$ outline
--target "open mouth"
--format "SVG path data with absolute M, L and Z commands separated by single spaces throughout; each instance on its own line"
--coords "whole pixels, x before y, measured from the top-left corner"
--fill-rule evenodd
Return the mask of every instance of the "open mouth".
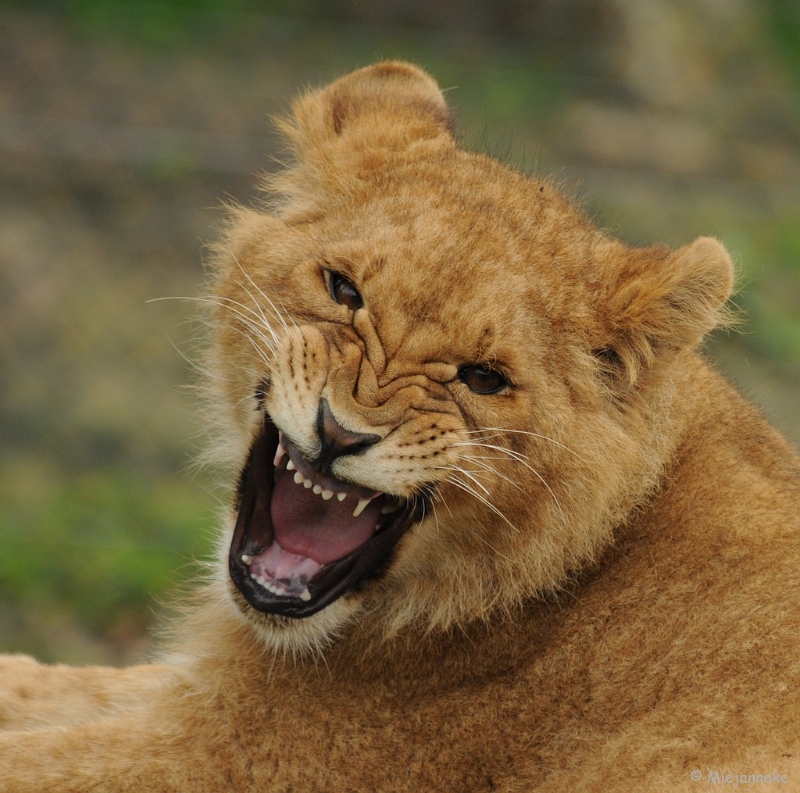
M 249 603 L 259 611 L 298 618 L 311 616 L 360 584 L 381 574 L 396 543 L 417 517 L 422 501 L 397 498 L 340 480 L 316 470 L 278 430 L 266 416 L 263 426 L 253 445 L 239 484 L 239 509 L 229 553 L 229 570 L 233 581 Z

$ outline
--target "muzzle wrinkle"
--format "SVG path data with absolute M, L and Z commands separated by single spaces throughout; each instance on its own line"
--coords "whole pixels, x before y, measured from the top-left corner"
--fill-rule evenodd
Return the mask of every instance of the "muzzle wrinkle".
M 368 310 L 363 308 L 355 312 L 353 319 L 353 327 L 365 346 L 366 356 L 377 377 L 384 373 L 387 363 L 387 358 L 383 343 L 378 335 L 373 319 Z
M 442 385 L 432 381 L 423 374 L 399 374 L 387 379 L 374 364 L 366 344 L 361 337 L 351 333 L 350 329 L 335 327 L 316 336 L 327 346 L 327 355 L 322 358 L 329 363 L 320 397 L 326 398 L 345 428 L 353 432 L 376 432 L 384 435 L 406 420 L 409 415 L 417 415 L 435 402 L 436 411 L 441 409 L 442 398 L 447 396 Z M 387 359 L 382 354 L 379 358 L 383 373 L 387 371 Z M 408 370 L 406 366 L 397 371 Z

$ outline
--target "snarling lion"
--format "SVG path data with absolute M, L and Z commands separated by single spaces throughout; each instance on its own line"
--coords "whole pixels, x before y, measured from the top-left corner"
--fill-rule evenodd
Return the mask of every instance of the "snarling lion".
M 216 252 L 210 366 L 220 450 L 238 469 L 215 578 L 203 586 L 158 663 L 126 669 L 48 667 L 18 655 L 3 659 L 0 671 L 0 790 L 33 792 L 348 791 L 688 791 L 744 774 L 750 786 L 800 790 L 800 462 L 787 443 L 699 355 L 698 344 L 725 315 L 733 280 L 731 260 L 720 242 L 703 237 L 679 249 L 629 247 L 599 230 L 547 181 L 459 148 L 450 111 L 433 79 L 413 66 L 389 61 L 361 70 L 300 98 L 283 126 L 296 162 L 267 181 L 268 198 L 257 208 L 236 208 Z

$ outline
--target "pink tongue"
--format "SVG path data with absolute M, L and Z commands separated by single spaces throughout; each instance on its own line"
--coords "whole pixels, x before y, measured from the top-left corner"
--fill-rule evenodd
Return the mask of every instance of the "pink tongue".
M 271 515 L 276 540 L 285 551 L 310 558 L 323 565 L 348 555 L 371 538 L 380 517 L 381 499 L 374 499 L 356 519 L 352 514 L 359 500 L 351 494 L 341 502 L 335 497 L 325 500 L 302 485 L 294 483 L 292 475 L 284 470 L 280 474 L 273 488 L 271 504 Z

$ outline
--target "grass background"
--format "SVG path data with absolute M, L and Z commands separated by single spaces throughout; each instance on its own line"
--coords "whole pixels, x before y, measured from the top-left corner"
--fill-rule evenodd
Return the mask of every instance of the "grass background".
M 218 506 L 227 496 L 208 472 L 194 472 L 190 462 L 204 441 L 190 384 L 203 333 L 191 297 L 204 294 L 204 244 L 212 239 L 224 198 L 253 199 L 255 173 L 273 168 L 283 151 L 268 122 L 298 91 L 380 58 L 399 57 L 419 62 L 438 78 L 457 114 L 465 146 L 488 151 L 520 167 L 551 173 L 607 228 L 631 242 L 682 244 L 703 233 L 723 238 L 741 270 L 737 303 L 746 321 L 743 332 L 711 338 L 707 352 L 796 444 L 800 444 L 800 15 L 791 0 L 718 4 L 695 0 L 584 0 L 400 2 L 205 0 L 142 3 L 66 0 L 0 4 L 0 540 L 0 650 L 32 652 L 49 661 L 127 663 L 148 653 L 151 627 L 176 581 L 190 580 L 211 552 Z

